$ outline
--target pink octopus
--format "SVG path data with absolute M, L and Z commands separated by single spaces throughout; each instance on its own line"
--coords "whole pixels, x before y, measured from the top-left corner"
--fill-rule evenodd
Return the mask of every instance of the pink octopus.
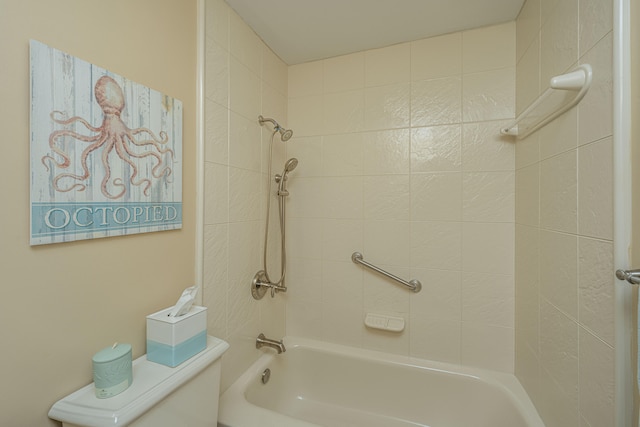
M 173 159 L 174 153 L 172 149 L 162 147 L 169 141 L 166 132 L 161 131 L 158 138 L 153 132 L 145 128 L 129 129 L 120 117 L 125 105 L 123 90 L 114 79 L 108 76 L 102 76 L 96 83 L 94 90 L 96 100 L 103 112 L 103 124 L 99 127 L 94 127 L 84 119 L 77 116 L 67 119 L 57 119 L 56 114 L 63 115 L 61 111 L 53 111 L 50 116 L 55 123 L 66 125 L 79 122 L 97 135 L 83 135 L 67 129 L 53 131 L 49 137 L 49 145 L 52 151 L 61 157 L 60 162 L 50 155 L 42 157 L 42 162 L 48 171 L 51 163 L 65 170 L 72 164 L 69 155 L 57 145 L 58 141 L 68 136 L 91 144 L 82 151 L 80 162 L 83 174 L 76 174 L 67 172 L 56 175 L 52 182 L 54 190 L 61 192 L 66 192 L 76 189 L 83 192 L 86 188 L 86 182 L 91 175 L 87 162 L 90 154 L 102 146 L 103 148 L 101 157 L 105 172 L 101 185 L 101 192 L 109 199 L 116 199 L 122 197 L 126 191 L 126 187 L 120 178 L 112 180 L 112 186 L 122 188 L 117 194 L 112 194 L 107 187 L 112 176 L 108 157 L 114 149 L 118 156 L 131 167 L 132 172 L 129 179 L 132 185 L 143 186 L 143 193 L 147 196 L 152 181 L 148 178 L 138 177 L 139 171 L 138 166 L 133 159 L 152 157 L 157 161 L 150 174 L 158 179 L 165 175 L 169 177 L 173 170 L 163 162 L 163 155 L 169 153 Z M 64 188 L 58 183 L 66 177 L 79 182 Z M 133 146 L 142 147 L 152 146 L 156 149 L 139 152 L 133 151 Z M 148 134 L 147 139 L 138 140 L 134 137 L 140 134 Z

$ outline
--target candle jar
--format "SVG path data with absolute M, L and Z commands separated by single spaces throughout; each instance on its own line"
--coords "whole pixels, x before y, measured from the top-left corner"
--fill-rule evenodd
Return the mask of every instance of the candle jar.
M 112 346 L 101 350 L 93 356 L 93 373 L 95 389 L 95 394 L 97 398 L 108 398 L 116 395 L 124 391 L 131 385 L 133 377 L 132 372 L 132 345 L 116 343 Z

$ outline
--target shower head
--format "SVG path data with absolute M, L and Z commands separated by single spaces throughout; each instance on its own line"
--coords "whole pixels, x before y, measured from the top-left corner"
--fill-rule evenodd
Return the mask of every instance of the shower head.
M 278 131 L 281 133 L 281 140 L 284 142 L 288 141 L 293 135 L 293 131 L 289 129 L 286 129 L 279 127 Z
M 271 122 L 274 126 L 274 131 L 281 133 L 281 140 L 284 142 L 288 141 L 293 135 L 293 131 L 284 128 L 280 126 L 278 122 L 273 119 L 269 118 L 265 118 L 261 115 L 259 115 L 258 120 L 260 125 L 264 125 L 265 122 Z
M 285 174 L 290 172 L 294 170 L 297 166 L 298 164 L 298 160 L 295 158 L 290 158 L 285 164 L 284 172 Z

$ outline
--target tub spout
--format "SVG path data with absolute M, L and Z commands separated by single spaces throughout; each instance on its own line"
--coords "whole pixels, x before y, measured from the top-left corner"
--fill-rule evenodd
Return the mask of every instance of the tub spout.
M 256 339 L 256 348 L 258 349 L 264 346 L 270 347 L 275 349 L 279 355 L 287 350 L 286 349 L 282 340 L 278 341 L 266 338 L 262 332 Z

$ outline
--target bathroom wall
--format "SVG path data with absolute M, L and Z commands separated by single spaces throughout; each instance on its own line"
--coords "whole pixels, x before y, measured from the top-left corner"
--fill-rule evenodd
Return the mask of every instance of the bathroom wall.
M 298 65 L 289 67 L 289 123 L 296 136 L 287 146 L 287 156 L 299 158 L 299 166 L 290 176 L 288 211 L 289 291 L 287 295 L 287 335 L 302 336 L 393 353 L 513 372 L 514 336 L 514 266 L 515 146 L 510 138 L 500 138 L 499 129 L 515 116 L 515 22 L 511 22 Z M 401 277 L 418 279 L 424 284 L 421 293 L 413 293 L 351 262 L 353 251 L 363 252 L 364 259 Z M 366 328 L 362 321 L 368 312 L 405 318 L 406 329 L 399 334 Z
M 255 338 L 262 332 L 269 337 L 280 339 L 285 335 L 285 300 L 280 296 L 272 299 L 268 294 L 260 301 L 253 300 L 250 291 L 252 278 L 262 267 L 265 218 L 267 169 L 269 152 L 269 142 L 273 127 L 269 124 L 262 128 L 258 123 L 258 115 L 273 118 L 285 127 L 287 123 L 287 67 L 257 36 L 223 0 L 207 0 L 205 6 L 206 11 L 205 152 L 205 191 L 204 302 L 209 308 L 209 333 L 227 340 L 232 346 L 223 359 L 223 390 L 262 353 L 255 350 Z M 284 164 L 284 145 L 277 137 L 274 146 L 273 173 L 280 173 Z M 270 241 L 276 243 L 278 239 L 277 218 L 277 201 L 272 202 Z M 270 259 L 279 260 L 279 247 L 275 245 L 270 248 Z M 278 272 L 277 265 L 268 271 L 275 277 Z
M 593 68 L 593 86 L 579 106 L 516 145 L 516 374 L 531 396 L 547 426 L 614 426 L 614 383 L 613 218 L 612 101 L 612 1 L 544 0 L 527 0 L 517 20 L 517 110 L 521 111 L 546 88 L 550 77 L 572 69 L 578 64 L 589 63 Z
M 45 426 L 58 424 L 46 418 L 49 408 L 56 400 L 92 382 L 91 358 L 94 353 L 116 341 L 132 343 L 136 358 L 145 352 L 145 315 L 173 304 L 183 288 L 194 284 L 195 214 L 195 142 L 196 2 L 179 0 L 141 0 L 134 2 L 109 2 L 66 0 L 47 2 L 34 0 L 1 1 L 0 6 L 0 54 L 2 58 L 0 87 L 3 158 L 0 180 L 3 207 L 0 211 L 0 317 L 2 344 L 0 375 L 4 386 L 0 392 L 0 426 Z M 29 39 L 35 39 L 175 97 L 183 102 L 184 221 L 183 230 L 29 247 Z

